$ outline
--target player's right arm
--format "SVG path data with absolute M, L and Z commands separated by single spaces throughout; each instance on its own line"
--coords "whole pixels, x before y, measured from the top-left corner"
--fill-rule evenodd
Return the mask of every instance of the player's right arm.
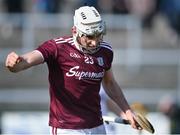
M 24 70 L 33 66 L 43 63 L 44 59 L 42 55 L 39 51 L 35 50 L 33 51 L 32 51 L 23 55 L 21 55 L 21 56 L 14 52 L 12 52 L 8 54 L 5 62 L 5 66 L 12 72 L 18 72 L 22 70 Z

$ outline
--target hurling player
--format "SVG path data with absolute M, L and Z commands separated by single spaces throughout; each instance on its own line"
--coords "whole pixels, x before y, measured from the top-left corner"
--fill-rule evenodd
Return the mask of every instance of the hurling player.
M 102 40 L 105 33 L 105 25 L 98 11 L 94 7 L 84 6 L 76 10 L 74 16 L 74 25 L 72 28 L 72 36 L 63 36 L 52 39 L 42 43 L 39 47 L 34 50 L 22 55 L 12 52 L 6 57 L 6 67 L 12 72 L 18 72 L 29 68 L 36 65 L 46 63 L 48 68 L 49 74 L 50 107 L 49 116 L 49 125 L 51 128 L 51 134 L 83 134 L 81 135 L 90 134 L 106 134 L 105 128 L 104 128 L 100 103 L 100 96 L 99 94 L 101 82 L 107 94 L 122 110 L 127 120 L 129 120 L 133 128 L 137 129 L 141 129 L 136 122 L 134 114 L 130 108 L 127 101 L 124 96 L 121 89 L 118 85 L 114 78 L 112 68 L 111 69 L 113 58 L 113 51 L 109 43 Z

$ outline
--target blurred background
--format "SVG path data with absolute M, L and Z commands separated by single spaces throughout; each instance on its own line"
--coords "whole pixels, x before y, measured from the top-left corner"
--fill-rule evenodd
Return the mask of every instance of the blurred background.
M 180 115 L 179 105 L 180 103 L 180 0 L 18 0 L 14 1 L 10 0 L 0 0 L 0 130 L 1 134 L 32 134 L 37 133 L 42 134 L 49 133 L 48 122 L 49 97 L 48 86 L 48 75 L 47 68 L 45 64 L 40 65 L 16 74 L 9 72 L 5 67 L 5 60 L 8 53 L 14 51 L 20 54 L 33 50 L 43 42 L 52 38 L 65 35 L 71 35 L 71 28 L 73 24 L 73 15 L 76 8 L 85 4 L 96 7 L 102 15 L 102 18 L 106 21 L 107 33 L 104 38 L 108 42 L 112 45 L 114 52 L 114 57 L 113 66 L 114 74 L 118 83 L 121 87 L 129 103 L 134 110 L 144 112 L 155 127 L 156 134 L 176 134 L 180 133 Z M 111 129 L 115 134 L 130 133 L 136 133 L 136 131 L 130 131 L 130 126 L 119 125 L 115 125 Z M 109 105 L 109 99 L 105 98 L 103 101 L 107 108 L 107 115 L 115 115 L 113 105 Z M 144 134 L 139 132 L 136 134 Z

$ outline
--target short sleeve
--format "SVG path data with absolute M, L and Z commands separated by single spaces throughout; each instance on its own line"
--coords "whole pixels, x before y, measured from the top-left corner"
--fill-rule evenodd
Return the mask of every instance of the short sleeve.
M 36 50 L 40 51 L 42 54 L 44 58 L 45 63 L 46 62 L 50 61 L 54 59 L 56 59 L 57 53 L 57 47 L 54 41 L 53 40 L 49 40 L 45 42 L 39 46 Z
M 107 54 L 108 56 L 107 62 L 106 71 L 110 69 L 112 65 L 113 59 L 113 51 L 112 50 Z
M 113 51 L 111 45 L 108 43 L 103 41 L 103 42 L 100 43 L 100 47 L 101 47 L 99 54 L 102 58 L 103 56 L 104 62 L 104 68 L 106 71 L 110 69 L 112 65 L 113 59 Z

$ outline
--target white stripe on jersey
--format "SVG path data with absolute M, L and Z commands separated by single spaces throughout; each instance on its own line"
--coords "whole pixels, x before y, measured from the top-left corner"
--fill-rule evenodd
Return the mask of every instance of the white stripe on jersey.
M 63 39 L 65 38 L 58 38 L 53 40 L 57 43 L 55 44 L 66 43 L 67 42 L 71 44 L 73 43 L 73 38 Z
M 62 40 L 63 40 L 62 36 L 61 38 L 57 38 L 53 40 L 56 42 Z
M 65 39 L 61 37 L 62 38 L 57 38 L 53 40 L 57 43 L 55 44 L 65 43 L 67 43 L 65 42 L 72 44 L 70 45 L 75 45 L 72 37 L 70 38 Z M 100 47 L 103 47 L 108 49 L 112 51 L 112 48 L 109 44 L 105 42 L 101 42 L 100 45 Z
M 56 44 L 64 43 L 68 42 L 64 40 L 62 41 L 57 41 Z
M 100 45 L 100 47 L 103 47 L 108 49 L 112 51 L 113 51 L 111 46 L 107 43 L 105 42 L 101 42 Z
M 74 41 L 72 40 L 70 40 L 69 43 L 74 43 Z

